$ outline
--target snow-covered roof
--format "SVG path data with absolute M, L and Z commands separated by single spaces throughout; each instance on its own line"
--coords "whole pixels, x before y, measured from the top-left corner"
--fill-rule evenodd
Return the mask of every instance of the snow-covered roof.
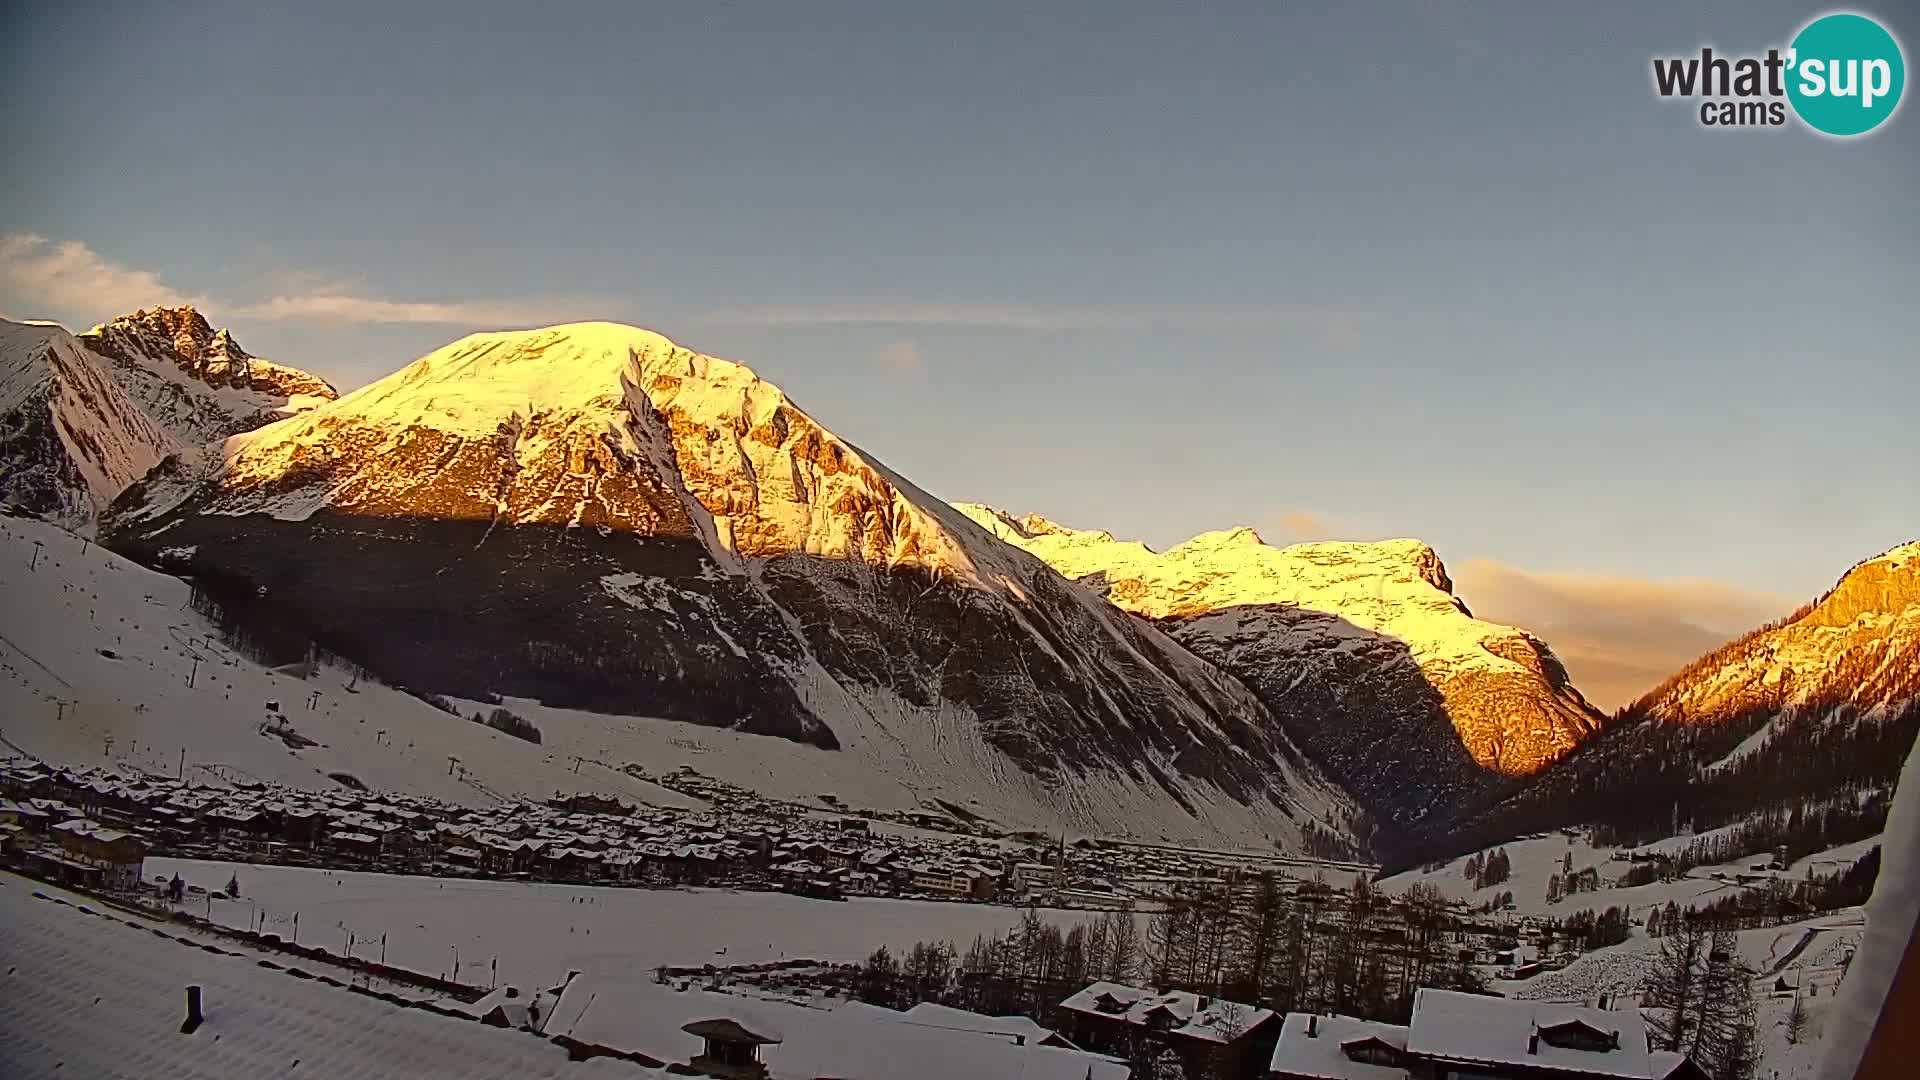
M 78 818 L 66 821 L 53 826 L 53 831 L 89 838 L 102 843 L 113 843 L 133 836 L 134 834 L 124 831 L 110 828 L 88 819 Z
M 1405 1080 L 1406 1070 L 1400 1067 L 1379 1065 L 1353 1060 L 1347 1053 L 1347 1046 L 1368 1039 L 1377 1039 L 1398 1050 L 1405 1050 L 1409 1031 L 1406 1027 L 1335 1015 L 1314 1016 L 1303 1013 L 1289 1013 L 1285 1017 L 1269 1066 L 1271 1072 L 1300 1077 L 1325 1078 L 1329 1080 Z M 1310 1024 L 1314 1034 L 1308 1035 Z
M 1270 1019 L 1275 1014 L 1270 1010 L 1219 999 L 1206 999 L 1189 991 L 1173 990 L 1163 993 L 1107 981 L 1096 981 L 1062 1001 L 1061 1007 L 1080 1013 L 1145 1026 L 1151 1024 L 1156 1014 L 1167 1014 L 1169 1030 L 1176 1034 L 1212 1042 L 1228 1042 Z
M 1652 1075 L 1645 1021 L 1638 1011 L 1594 1009 L 1515 1000 L 1436 989 L 1418 990 L 1405 1048 L 1411 1053 L 1450 1061 L 1582 1070 L 1592 1074 L 1646 1080 Z M 1618 1034 L 1618 1046 L 1600 1051 L 1557 1046 L 1543 1037 L 1529 1050 L 1531 1038 L 1536 1032 L 1578 1022 L 1603 1033 Z
M 1018 1045 L 974 1033 L 877 1018 L 860 1009 L 830 1010 L 657 984 L 648 980 L 588 973 L 571 981 L 543 1027 L 545 1034 L 642 1054 L 669 1062 L 684 1062 L 701 1051 L 701 1041 L 683 1028 L 694 1021 L 732 1019 L 758 1034 L 780 1037 L 781 1042 L 762 1051 L 772 1080 L 809 1080 L 828 1076 L 843 1080 L 898 1080 L 904 1073 L 921 1080 L 1122 1080 L 1128 1069 L 1098 1056 L 1072 1050 Z
M 611 1058 L 572 1063 L 563 1049 L 536 1037 L 413 1009 L 259 966 L 251 956 L 222 955 L 179 944 L 111 917 L 35 898 L 33 882 L 0 874 L 0 948 L 12 970 L 5 1008 L 0 1008 L 0 1056 L 14 1076 L 382 1076 L 606 1080 L 664 1075 Z M 202 986 L 204 1022 L 192 1035 L 181 1035 L 187 985 Z
M 932 1027 L 997 1035 L 1023 1041 L 1028 1045 L 1038 1045 L 1049 1038 L 1056 1037 L 1056 1033 L 1028 1017 L 1019 1015 L 992 1016 L 930 1002 L 922 1002 L 901 1013 L 900 1018 L 906 1022 Z

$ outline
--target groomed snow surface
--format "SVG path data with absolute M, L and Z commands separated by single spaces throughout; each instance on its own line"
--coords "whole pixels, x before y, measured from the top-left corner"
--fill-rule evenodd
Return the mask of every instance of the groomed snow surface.
M 606 1080 L 665 1075 L 610 1058 L 573 1063 L 562 1048 L 533 1036 L 408 1008 L 261 966 L 251 955 L 222 955 L 158 936 L 144 924 L 130 927 L 120 914 L 91 903 L 88 910 L 35 897 L 62 895 L 17 876 L 0 874 L 0 950 L 7 968 L 0 980 L 0 1071 L 11 1080 L 79 1077 L 106 1080 L 230 1080 L 237 1077 L 387 1077 Z M 201 986 L 204 1021 L 192 1034 L 181 1034 L 187 985 Z

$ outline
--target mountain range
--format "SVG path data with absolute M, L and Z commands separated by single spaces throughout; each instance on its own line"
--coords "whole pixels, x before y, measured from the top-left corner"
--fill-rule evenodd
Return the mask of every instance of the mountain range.
M 1621 829 L 1719 813 L 1816 741 L 1839 763 L 1805 782 L 1878 783 L 1856 756 L 1911 740 L 1918 670 L 1914 544 L 1860 564 L 1817 604 L 1699 660 L 1614 719 L 1590 706 L 1546 643 L 1524 630 L 1474 618 L 1433 549 L 1416 540 L 1271 546 L 1247 528 L 1203 534 L 1161 553 L 1103 532 L 933 497 L 831 431 L 750 370 L 629 326 L 596 322 L 466 337 L 344 397 L 313 375 L 251 356 L 189 307 L 136 312 L 75 336 L 52 324 L 0 324 L 0 500 L 180 577 L 261 655 L 279 662 L 323 651 L 422 695 L 524 703 L 550 717 L 629 717 L 746 737 L 759 755 L 844 762 L 948 812 L 1048 828 L 1406 859 L 1549 822 L 1610 819 Z
M 1312 830 L 1346 838 L 1351 806 L 1246 687 L 989 532 L 836 436 L 751 371 L 629 326 L 583 324 L 465 338 L 320 409 L 171 458 L 122 493 L 101 520 L 101 540 L 124 554 L 178 572 L 297 643 L 312 641 L 397 683 L 459 697 L 515 696 L 562 708 L 665 718 L 863 755 L 910 758 L 956 792 L 996 791 L 1076 828 L 1113 828 L 1167 809 L 1239 819 L 1292 849 Z

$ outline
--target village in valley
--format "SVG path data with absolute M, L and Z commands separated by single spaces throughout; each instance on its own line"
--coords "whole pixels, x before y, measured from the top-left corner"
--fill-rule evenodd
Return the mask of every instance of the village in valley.
M 684 767 L 644 777 L 677 806 L 574 793 L 480 809 L 348 785 L 306 792 L 234 778 L 215 785 L 100 767 L 64 768 L 17 756 L 0 769 L 0 824 L 8 865 L 44 884 L 9 879 L 6 898 L 89 912 L 388 1000 L 540 1036 L 581 1060 L 718 1077 L 860 1076 L 860 1061 L 926 1056 L 925 1077 L 1368 1078 L 1427 1076 L 1468 1061 L 1487 1074 L 1662 1079 L 1706 1075 L 1679 1053 L 1661 1053 L 1640 1010 L 1658 964 L 1661 919 L 1678 924 L 1676 900 L 1763 891 L 1798 897 L 1787 861 L 1656 875 L 1672 858 L 1662 850 L 1594 850 L 1572 829 L 1382 880 L 1375 866 L 1007 832 L 957 813 L 859 811 L 824 793 L 815 807 L 775 801 Z M 1784 1016 L 1833 997 L 1860 937 L 1858 916 L 1788 904 L 1726 927 L 1715 948 L 1752 953 L 1741 982 Z M 1542 897 L 1512 895 L 1550 872 Z
M 1182 887 L 1280 871 L 1289 877 L 1375 872 L 1374 864 L 1187 849 L 1006 830 L 947 811 L 855 811 L 827 792 L 811 807 L 772 800 L 683 766 L 655 777 L 632 765 L 629 771 L 679 799 L 677 806 L 648 805 L 590 793 L 559 793 L 542 803 L 506 802 L 481 810 L 402 793 L 375 793 L 346 783 L 324 792 L 271 787 L 237 775 L 216 787 L 101 768 L 56 769 L 28 760 L 0 766 L 0 786 L 12 803 L 0 811 L 26 835 L 71 833 L 76 818 L 93 834 L 123 838 L 121 852 L 377 872 L 621 886 L 708 886 L 776 891 L 830 900 L 852 896 L 913 898 L 1127 911 L 1162 900 Z M 63 862 L 49 849 L 46 870 L 69 875 L 76 884 L 100 884 L 136 876 L 122 866 L 103 872 Z

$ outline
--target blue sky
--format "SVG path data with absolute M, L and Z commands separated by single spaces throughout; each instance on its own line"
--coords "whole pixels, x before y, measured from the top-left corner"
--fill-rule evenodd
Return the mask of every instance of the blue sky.
M 1911 103 L 1875 136 L 1843 145 L 1797 130 L 1703 132 L 1688 105 L 1652 96 L 1650 56 L 1777 46 L 1821 7 L 1802 5 L 1209 5 L 1205 18 L 1167 4 L 894 4 L 875 4 L 45 5 L 0 15 L 0 231 L 10 236 L 0 311 L 84 325 L 151 298 L 197 298 L 251 350 L 357 385 L 468 331 L 595 316 L 637 323 L 756 368 L 835 429 L 930 490 L 1168 544 L 1202 529 L 1252 522 L 1272 540 L 1419 535 L 1449 560 L 1564 582 L 1724 588 L 1764 609 L 1810 596 L 1855 560 L 1919 535 L 1920 215 L 1913 209 L 1920 131 Z M 1920 26 L 1885 19 L 1913 54 Z

